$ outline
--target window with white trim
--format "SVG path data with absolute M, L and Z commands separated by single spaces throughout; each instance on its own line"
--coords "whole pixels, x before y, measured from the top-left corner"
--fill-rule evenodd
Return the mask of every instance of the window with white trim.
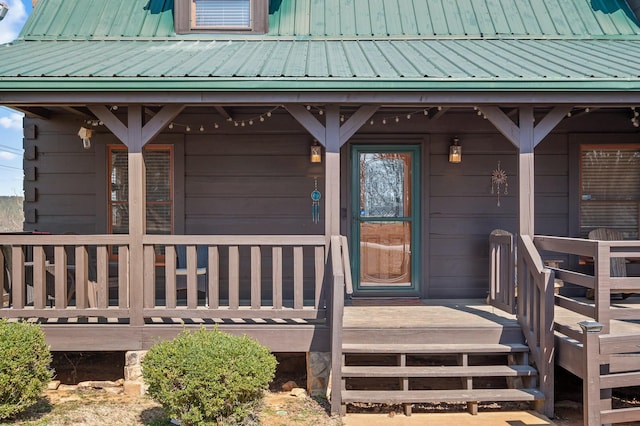
M 190 33 L 265 33 L 267 29 L 268 9 L 269 0 L 175 0 L 175 32 L 181 34 Z

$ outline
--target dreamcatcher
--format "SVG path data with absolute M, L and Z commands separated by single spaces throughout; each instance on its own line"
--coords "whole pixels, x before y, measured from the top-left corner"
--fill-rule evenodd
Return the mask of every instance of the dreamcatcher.
M 316 224 L 318 224 L 320 219 L 320 207 L 321 193 L 318 189 L 318 185 L 317 178 L 314 178 L 314 189 L 311 193 L 312 205 L 311 209 L 312 217 L 312 221 Z
M 504 195 L 508 195 L 508 188 L 507 175 L 505 171 L 500 168 L 500 160 L 496 169 L 492 171 L 491 184 L 491 194 L 497 194 L 497 206 L 500 207 L 500 197 L 502 191 Z

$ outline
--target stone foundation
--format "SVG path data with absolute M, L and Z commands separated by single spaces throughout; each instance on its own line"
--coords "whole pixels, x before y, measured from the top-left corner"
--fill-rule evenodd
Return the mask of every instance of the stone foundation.
M 128 351 L 125 355 L 125 359 L 124 376 L 125 380 L 124 385 L 124 391 L 126 395 L 137 396 L 142 395 L 146 393 L 146 386 L 145 386 L 142 374 L 142 361 L 148 351 Z
M 307 391 L 312 396 L 326 396 L 329 383 L 331 364 L 331 352 L 309 352 L 307 355 Z

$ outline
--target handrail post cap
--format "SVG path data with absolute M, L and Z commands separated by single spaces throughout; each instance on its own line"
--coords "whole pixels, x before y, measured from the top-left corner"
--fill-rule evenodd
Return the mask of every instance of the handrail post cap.
M 585 333 L 597 333 L 601 332 L 604 326 L 604 325 L 596 321 L 583 321 L 578 323 L 578 324 L 581 328 L 584 334 Z

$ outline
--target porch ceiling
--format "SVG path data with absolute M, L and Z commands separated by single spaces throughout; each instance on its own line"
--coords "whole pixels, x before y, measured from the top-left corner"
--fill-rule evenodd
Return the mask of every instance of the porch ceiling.
M 20 41 L 0 47 L 0 93 L 14 91 L 187 91 L 219 92 L 294 91 L 325 92 L 334 91 L 397 92 L 418 91 L 475 92 L 558 91 L 579 92 L 640 91 L 640 40 L 590 39 L 482 40 L 462 39 L 318 40 L 281 40 L 276 41 L 255 40 L 107 41 Z

